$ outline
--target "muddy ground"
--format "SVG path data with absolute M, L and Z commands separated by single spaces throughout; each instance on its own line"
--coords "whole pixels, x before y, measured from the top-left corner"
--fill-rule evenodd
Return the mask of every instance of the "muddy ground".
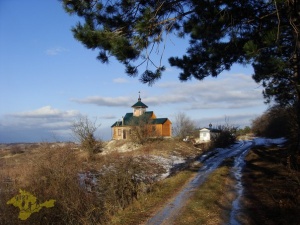
M 245 159 L 246 163 L 243 173 L 242 181 L 245 188 L 242 200 L 242 205 L 243 209 L 240 218 L 241 224 L 249 225 L 256 224 L 275 225 L 279 224 L 300 225 L 300 172 L 295 170 L 290 169 L 287 160 L 288 153 L 286 148 L 273 146 L 268 148 L 260 146 L 251 150 Z

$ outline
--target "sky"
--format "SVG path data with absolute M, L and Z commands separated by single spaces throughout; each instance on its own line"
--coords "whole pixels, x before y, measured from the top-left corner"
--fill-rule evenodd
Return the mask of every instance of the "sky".
M 75 141 L 70 128 L 72 123 L 82 116 L 88 117 L 92 121 L 96 123 L 99 127 L 96 135 L 103 140 L 111 140 L 111 125 L 122 118 L 127 112 L 132 112 L 131 106 L 137 102 L 140 93 L 141 101 L 148 106 L 148 111 L 154 111 L 157 118 L 168 117 L 174 125 L 177 114 L 182 113 L 195 122 L 195 126 L 200 128 L 205 127 L 210 123 L 216 126 L 226 123 L 241 127 L 251 125 L 251 121 L 265 111 L 268 106 L 264 104 L 261 85 L 254 82 L 252 78 L 253 70 L 251 66 L 234 65 L 230 71 L 225 71 L 216 78 L 207 78 L 201 81 L 193 79 L 186 82 L 179 81 L 178 77 L 180 70 L 170 66 L 167 60 L 169 56 L 182 56 L 188 45 L 188 39 L 178 40 L 173 37 L 166 38 L 166 47 L 162 62 L 167 67 L 161 79 L 151 86 L 140 83 L 138 77 L 130 77 L 125 74 L 123 66 L 113 59 L 107 64 L 103 64 L 96 59 L 98 52 L 86 48 L 74 38 L 71 29 L 80 19 L 65 12 L 60 1 L 56 0 L 0 0 L 0 143 L 33 142 Z M 161 50 L 154 58 L 160 59 Z

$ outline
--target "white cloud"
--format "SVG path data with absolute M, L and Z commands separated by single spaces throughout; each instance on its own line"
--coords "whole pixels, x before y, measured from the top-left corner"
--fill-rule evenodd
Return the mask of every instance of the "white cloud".
M 202 81 L 196 82 L 174 83 L 167 83 L 159 84 L 160 88 L 166 89 L 166 92 L 160 97 L 156 101 L 164 104 L 169 102 L 174 103 L 181 103 L 186 105 L 185 109 L 204 109 L 237 108 L 241 108 L 257 106 L 262 104 L 263 100 L 261 93 L 262 89 L 257 87 L 251 77 L 240 74 L 234 74 L 221 79 L 209 79 Z M 154 99 L 155 97 L 150 97 Z
M 117 117 L 113 115 L 103 115 L 98 117 L 101 119 L 116 119 Z
M 63 111 L 56 109 L 55 109 L 50 106 L 44 106 L 44 107 L 34 110 L 25 112 L 13 113 L 15 114 L 10 114 L 10 116 L 22 118 L 54 118 L 52 117 L 61 118 L 67 118 L 74 117 L 79 115 L 78 111 L 73 110 Z
M 62 139 L 67 140 L 70 136 L 70 127 L 72 123 L 76 117 L 80 116 L 80 112 L 73 110 L 65 110 L 65 111 L 53 108 L 50 106 L 45 106 L 40 108 L 28 111 L 8 114 L 1 118 L 0 119 L 0 136 L 3 135 L 3 140 L 0 137 L 0 141 L 9 140 L 40 141 L 43 139 L 53 138 L 54 135 L 60 134 Z
M 55 48 L 50 48 L 45 51 L 46 55 L 53 56 L 60 54 L 60 53 L 68 51 L 67 49 L 60 47 L 53 47 Z
M 133 101 L 133 99 L 129 97 L 122 97 L 124 96 L 116 97 L 107 97 L 95 96 L 91 96 L 83 99 L 72 99 L 72 101 L 83 104 L 94 104 L 100 106 L 129 106 Z
M 177 105 L 186 110 L 205 109 L 235 109 L 253 107 L 261 105 L 263 104 L 262 89 L 253 80 L 251 76 L 240 74 L 230 74 L 228 75 L 224 76 L 217 79 L 213 78 L 202 81 L 188 82 L 181 83 L 177 82 L 159 83 L 154 91 L 142 98 L 143 102 L 150 107 L 150 106 Z M 73 101 L 83 104 L 94 104 L 98 106 L 122 106 L 127 107 L 135 103 L 136 100 L 129 96 L 115 97 L 90 96 L 82 99 L 73 99 Z M 152 93 L 157 93 L 161 93 L 155 95 Z
M 112 80 L 114 81 L 112 82 L 117 83 L 128 83 L 128 80 L 124 78 L 116 78 Z
M 61 129 L 63 130 L 70 127 L 71 121 L 52 121 L 50 122 L 41 124 L 41 127 L 46 128 L 48 128 L 56 130 L 61 130 Z

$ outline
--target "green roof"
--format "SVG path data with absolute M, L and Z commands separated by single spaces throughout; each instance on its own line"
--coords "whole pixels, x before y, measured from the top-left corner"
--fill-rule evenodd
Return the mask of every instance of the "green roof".
M 122 125 L 122 122 L 120 121 L 118 121 L 114 123 L 111 127 L 120 126 Z
M 128 126 L 136 124 L 134 123 L 138 124 L 139 123 L 139 119 L 144 118 L 147 120 L 150 119 L 153 113 L 153 111 L 149 111 L 147 112 L 146 112 L 142 115 L 138 117 L 133 116 L 133 113 L 126 113 L 126 114 L 123 119 L 124 124 L 123 125 L 124 126 Z M 169 118 L 158 118 L 154 119 L 151 119 L 151 123 L 154 124 L 161 124 L 165 123 L 168 119 Z M 122 126 L 122 122 L 123 121 L 117 121 L 110 127 L 121 126 Z
M 135 103 L 132 107 L 133 108 L 148 108 L 148 106 L 144 104 L 144 103 L 139 100 L 139 101 Z
M 169 118 L 157 118 L 153 120 L 153 124 L 161 124 L 165 123 L 168 119 Z

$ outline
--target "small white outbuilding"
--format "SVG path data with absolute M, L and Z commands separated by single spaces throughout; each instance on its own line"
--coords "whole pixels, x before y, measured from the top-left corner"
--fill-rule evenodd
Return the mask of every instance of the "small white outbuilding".
M 200 129 L 200 134 L 199 139 L 200 137 L 200 142 L 209 142 L 211 140 L 210 129 L 205 128 L 201 128 L 203 129 Z

